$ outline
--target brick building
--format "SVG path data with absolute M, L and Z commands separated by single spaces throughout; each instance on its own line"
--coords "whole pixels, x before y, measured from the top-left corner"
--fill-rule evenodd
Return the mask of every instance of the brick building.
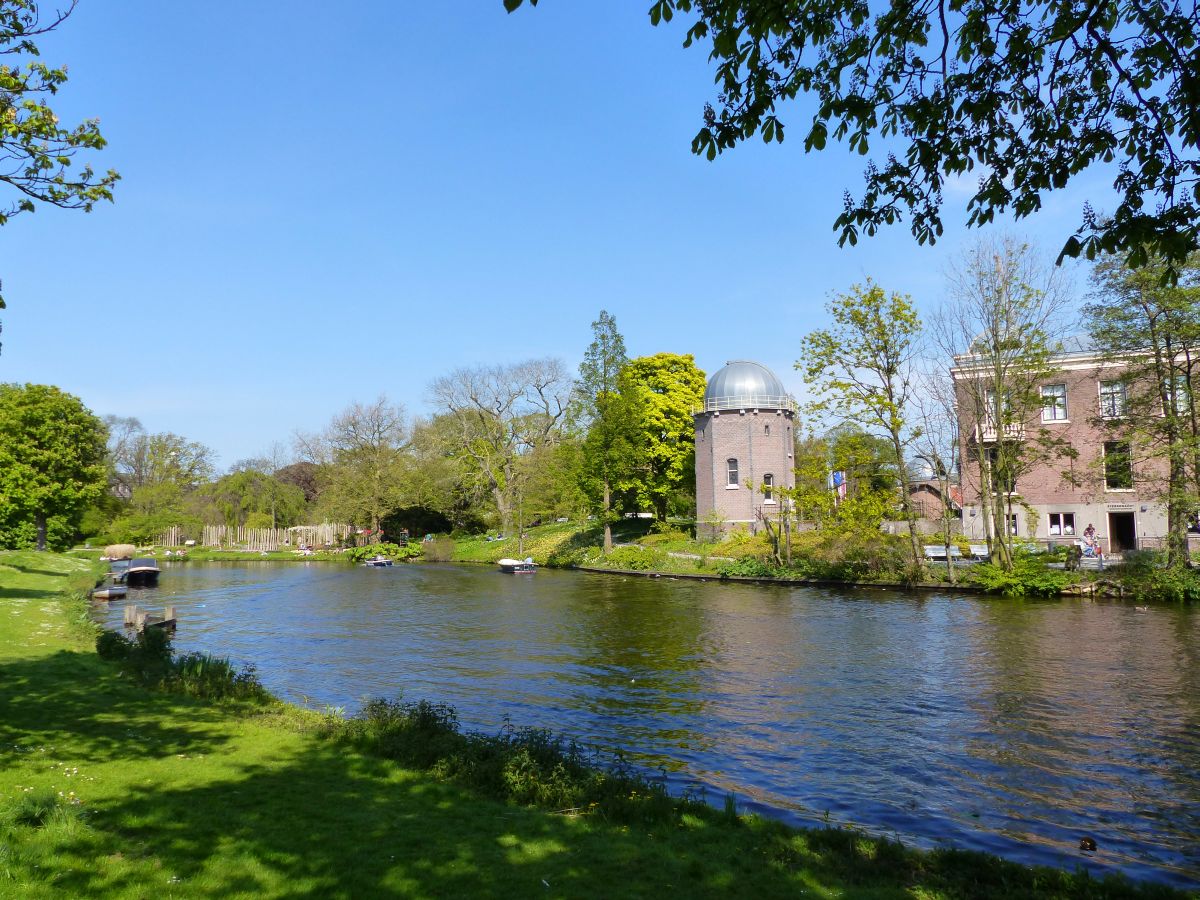
M 982 377 L 967 359 L 960 359 L 950 371 L 956 385 L 962 456 L 963 528 L 967 537 L 981 539 L 993 524 L 983 516 L 977 455 L 990 452 L 998 440 L 1034 441 L 1043 436 L 1060 439 L 1074 451 L 1075 456 L 1051 454 L 1038 462 L 1014 484 L 1006 486 L 1014 500 L 1008 526 L 1018 537 L 1046 542 L 1070 542 L 1081 536 L 1090 523 L 1107 554 L 1159 544 L 1166 532 L 1166 509 L 1157 499 L 1164 471 L 1159 459 L 1139 458 L 1138 450 L 1122 433 L 1121 423 L 1128 411 L 1127 364 L 1106 359 L 1093 352 L 1063 353 L 1054 359 L 1054 372 L 1040 383 L 1041 406 L 1024 421 L 1005 426 L 1000 436 L 993 422 L 975 420 L 970 399 L 981 394 L 968 388 L 968 382 Z
M 695 412 L 696 486 L 698 528 L 703 531 L 729 531 L 741 526 L 755 533 L 763 517 L 777 518 L 781 507 L 781 497 L 771 487 L 794 488 L 794 432 L 796 405 L 776 376 L 767 368 L 755 362 L 741 360 L 730 362 L 709 379 L 700 411 Z

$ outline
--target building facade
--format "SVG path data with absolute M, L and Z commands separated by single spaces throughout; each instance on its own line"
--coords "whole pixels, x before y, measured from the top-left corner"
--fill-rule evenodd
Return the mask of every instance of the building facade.
M 709 379 L 700 411 L 695 412 L 696 488 L 698 531 L 708 536 L 741 528 L 757 533 L 763 518 L 777 519 L 785 501 L 778 490 L 794 488 L 794 453 L 796 405 L 774 373 L 756 362 L 740 360 L 730 362 Z
M 1011 534 L 1038 542 L 1065 543 L 1080 539 L 1090 524 L 1106 553 L 1159 546 L 1167 530 L 1166 510 L 1160 502 L 1164 465 L 1152 454 L 1143 453 L 1124 435 L 1122 425 L 1128 414 L 1128 365 L 1090 352 L 1060 354 L 1053 362 L 1053 371 L 1039 386 L 1041 405 L 1022 420 L 999 428 L 971 410 L 979 405 L 981 372 L 962 359 L 952 369 L 958 403 L 962 466 L 963 528 L 969 538 L 981 539 L 996 526 L 983 512 L 979 455 L 989 453 L 999 440 L 1035 442 L 1044 450 L 1035 455 L 1037 460 L 1011 484 L 995 487 L 991 496 L 1002 499 L 1001 488 L 1013 502 L 1005 517 Z

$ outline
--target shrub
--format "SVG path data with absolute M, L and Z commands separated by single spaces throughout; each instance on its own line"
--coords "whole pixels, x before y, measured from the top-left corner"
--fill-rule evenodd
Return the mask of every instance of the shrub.
M 454 540 L 447 536 L 438 536 L 424 544 L 424 556 L 428 561 L 447 562 L 452 560 L 454 556 L 455 544 Z
M 1122 587 L 1136 600 L 1149 600 L 1182 603 L 1200 602 L 1200 574 L 1189 568 L 1165 568 L 1166 555 L 1158 551 L 1127 551 L 1123 556 L 1123 562 L 1118 571 Z
M 691 540 L 690 535 L 684 532 L 676 530 L 663 530 L 665 531 L 653 532 L 640 539 L 639 543 L 643 546 L 648 547 L 657 547 L 664 544 L 673 543 L 686 542 Z
M 123 673 L 146 684 L 189 695 L 211 699 L 235 699 L 266 700 L 269 696 L 259 680 L 253 665 L 237 670 L 228 660 L 196 652 L 175 658 L 169 632 L 153 627 L 141 632 L 131 639 L 115 631 L 103 631 L 96 639 L 97 654 L 103 659 L 116 662 Z
M 1043 557 L 1019 553 L 1014 557 L 1012 571 L 1006 571 L 992 562 L 976 564 L 971 571 L 971 579 L 988 593 L 998 593 L 1014 597 L 1056 597 L 1066 588 L 1077 581 L 1077 576 L 1072 573 L 1047 568 Z
M 432 773 L 438 777 L 498 799 L 546 808 L 594 813 L 622 821 L 664 821 L 688 809 L 699 816 L 708 812 L 698 801 L 672 801 L 661 782 L 652 782 L 629 769 L 619 758 L 607 760 L 572 741 L 565 740 L 544 729 L 504 727 L 496 736 L 461 732 L 454 707 L 422 701 L 372 700 L 352 719 L 327 718 L 321 728 L 322 736 Z
M 563 548 L 552 551 L 547 557 L 546 564 L 551 567 L 566 568 L 588 565 L 596 561 L 595 556 L 598 551 L 584 547 Z
M 256 668 L 250 664 L 238 670 L 228 659 L 193 651 L 174 660 L 165 684 L 169 689 L 192 696 L 210 699 L 239 699 L 260 701 L 268 699 L 269 695 L 257 677 Z
M 418 543 L 410 543 L 402 545 L 386 542 L 350 548 L 345 554 L 354 562 L 360 562 L 377 556 L 381 556 L 395 560 L 407 560 L 421 557 L 423 552 L 422 545 Z
M 723 577 L 771 577 L 778 574 L 776 568 L 761 560 L 750 557 L 743 558 L 722 564 L 718 569 L 718 573 Z
M 665 558 L 665 554 L 661 551 L 650 549 L 643 549 L 636 547 L 617 547 L 603 558 L 606 565 L 611 568 L 635 571 L 648 571 L 659 567 Z
M 793 555 L 792 571 L 800 577 L 822 580 L 846 581 L 881 580 L 905 577 L 909 564 L 907 542 L 903 537 L 874 531 L 845 531 L 825 529 L 803 533 L 794 537 L 792 545 Z

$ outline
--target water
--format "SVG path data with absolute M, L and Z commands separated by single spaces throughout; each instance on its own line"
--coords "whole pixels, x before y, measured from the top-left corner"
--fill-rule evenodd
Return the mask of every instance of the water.
M 455 704 L 466 727 L 487 731 L 513 724 L 546 727 L 604 749 L 623 749 L 646 768 L 664 772 L 674 790 L 701 788 L 718 801 L 732 791 L 741 806 L 804 825 L 827 819 L 924 846 L 944 844 L 993 852 L 1018 861 L 1108 871 L 1190 887 L 1200 884 L 1200 611 L 1075 601 L 1018 603 L 947 594 L 917 597 L 890 592 L 748 586 L 543 571 L 534 576 L 506 576 L 487 568 L 419 564 L 378 570 L 321 564 L 168 565 L 158 589 L 131 592 L 130 600 L 151 609 L 174 603 L 180 620 L 177 647 L 210 651 L 256 665 L 268 689 L 291 701 L 354 711 L 370 696 L 425 698 Z M 123 604 L 113 603 L 105 621 L 119 629 Z M 1098 853 L 1077 850 L 1082 835 L 1095 836 Z

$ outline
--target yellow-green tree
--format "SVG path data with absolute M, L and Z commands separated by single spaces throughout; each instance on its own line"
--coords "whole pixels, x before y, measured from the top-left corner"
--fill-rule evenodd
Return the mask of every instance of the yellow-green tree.
M 870 282 L 852 287 L 849 293 L 834 297 L 826 308 L 833 320 L 832 328 L 815 330 L 802 341 L 801 358 L 797 363 L 815 398 L 809 405 L 811 413 L 857 424 L 874 430 L 887 439 L 891 450 L 897 500 L 901 516 L 908 523 L 912 576 L 917 577 L 923 564 L 923 551 L 907 486 L 907 446 L 916 431 L 908 419 L 914 384 L 912 364 L 917 354 L 922 325 L 908 297 L 900 294 L 888 294 L 879 286 Z
M 693 414 L 702 402 L 706 382 L 704 372 L 697 368 L 691 354 L 660 353 L 631 360 L 623 371 L 622 390 L 635 394 L 641 414 L 642 448 L 637 474 L 631 479 L 631 486 L 640 504 L 651 507 L 660 521 L 665 520 L 670 499 L 682 490 L 694 489 L 695 450 Z

